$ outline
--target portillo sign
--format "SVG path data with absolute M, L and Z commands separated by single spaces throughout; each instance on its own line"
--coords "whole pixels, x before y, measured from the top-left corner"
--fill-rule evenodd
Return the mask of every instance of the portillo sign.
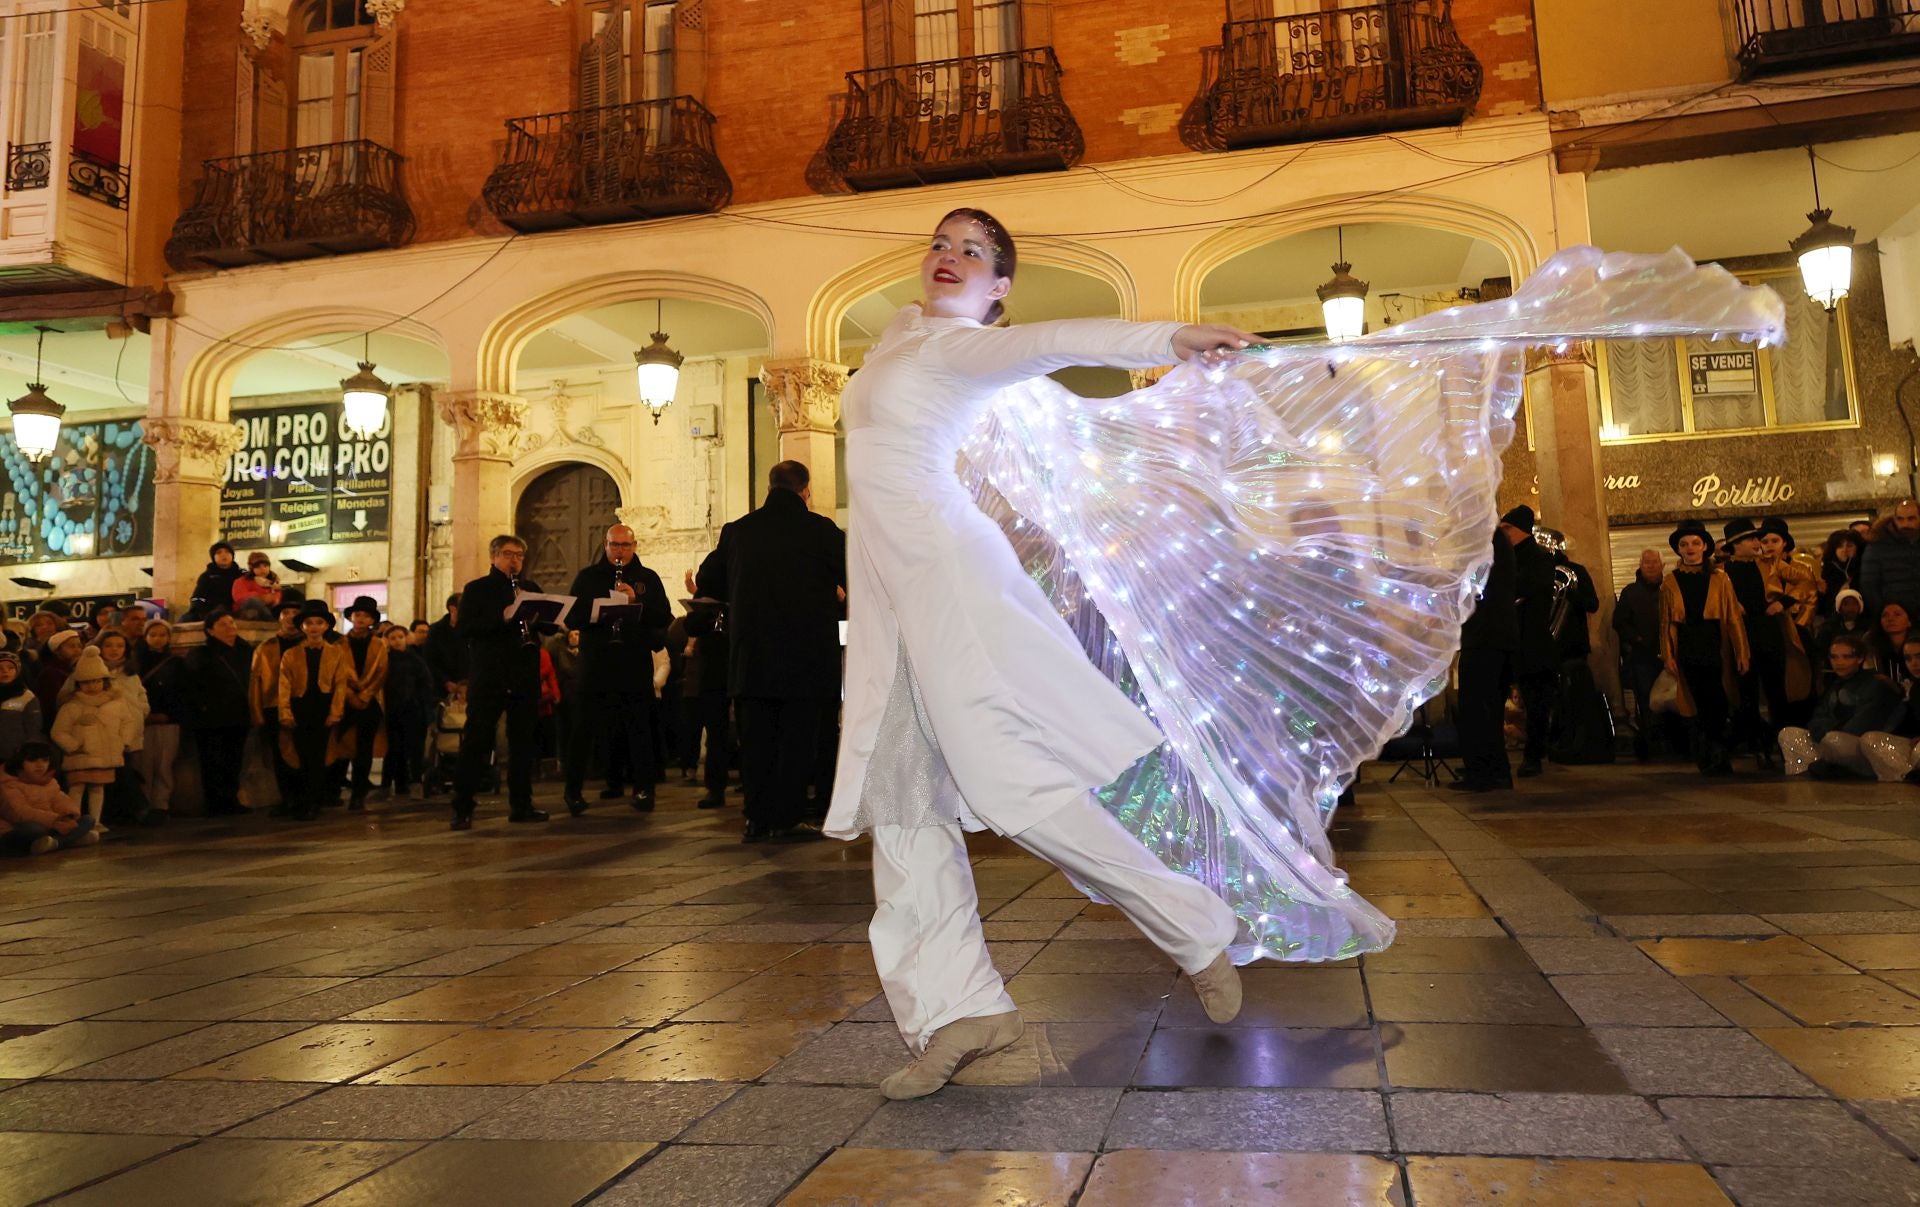
M 1695 479 L 1689 490 L 1689 505 L 1696 509 L 1717 509 L 1770 507 L 1790 501 L 1796 497 L 1795 487 L 1776 475 L 1748 478 L 1738 484 L 1730 484 L 1716 474 L 1710 473 Z M 1639 474 L 1608 475 L 1604 479 L 1605 489 L 1612 492 L 1643 489 L 1643 481 Z
M 1707 474 L 1696 480 L 1692 486 L 1691 505 L 1696 508 L 1766 507 L 1789 501 L 1795 497 L 1794 487 L 1775 475 L 1763 478 L 1749 478 L 1742 484 L 1735 486 L 1726 485 L 1717 474 Z

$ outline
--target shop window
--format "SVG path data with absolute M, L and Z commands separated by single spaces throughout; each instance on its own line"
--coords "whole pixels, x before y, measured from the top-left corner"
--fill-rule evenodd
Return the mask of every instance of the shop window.
M 1783 346 L 1763 349 L 1728 341 L 1695 338 L 1608 342 L 1600 346 L 1598 366 L 1604 444 L 1666 439 L 1857 427 L 1859 421 L 1846 301 L 1830 314 L 1809 298 L 1800 286 L 1797 270 L 1789 268 L 1737 274 L 1746 282 L 1768 285 L 1785 300 L 1788 339 Z

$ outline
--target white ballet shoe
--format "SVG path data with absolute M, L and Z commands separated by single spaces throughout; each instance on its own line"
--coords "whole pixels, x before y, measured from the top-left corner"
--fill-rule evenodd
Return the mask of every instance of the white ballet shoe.
M 976 1058 L 1000 1051 L 1018 1040 L 1024 1031 L 1023 1017 L 1016 1011 L 963 1019 L 938 1029 L 921 1055 L 908 1065 L 888 1076 L 880 1084 L 881 1091 L 888 1099 L 901 1100 L 918 1098 L 932 1093 L 946 1085 L 958 1070 Z
M 1242 985 L 1238 970 L 1224 951 L 1202 971 L 1191 976 L 1196 994 L 1209 1019 L 1216 1024 L 1225 1024 L 1236 1018 L 1242 1006 Z

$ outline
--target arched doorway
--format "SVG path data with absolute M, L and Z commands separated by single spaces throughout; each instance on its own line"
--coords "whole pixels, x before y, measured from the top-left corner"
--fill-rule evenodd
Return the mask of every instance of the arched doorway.
M 596 466 L 576 463 L 555 468 L 534 479 L 523 491 L 515 513 L 515 530 L 530 544 L 524 574 L 548 592 L 564 592 L 576 573 L 602 554 L 605 529 L 618 522 L 617 510 L 622 498 L 614 478 Z

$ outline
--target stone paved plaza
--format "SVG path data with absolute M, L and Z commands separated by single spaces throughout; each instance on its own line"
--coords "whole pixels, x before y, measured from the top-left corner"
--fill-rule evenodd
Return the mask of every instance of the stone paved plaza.
M 1463 799 L 1407 782 L 1364 786 L 1336 832 L 1353 884 L 1403 923 L 1392 950 L 1338 966 L 1248 969 L 1246 1010 L 1232 1027 L 1208 1026 L 1186 984 L 1127 924 L 1003 841 L 975 843 L 987 933 L 1029 1024 L 1025 1039 L 928 1100 L 887 1104 L 873 1087 L 905 1058 L 861 940 L 871 901 L 865 845 L 740 846 L 738 812 L 699 813 L 690 790 L 668 788 L 651 820 L 614 805 L 543 827 L 508 827 L 494 803 L 471 834 L 449 834 L 442 809 L 415 804 L 302 826 L 253 817 L 120 835 L 97 848 L 0 866 L 0 1202 L 488 1204 L 975 1204 L 1104 1207 L 1158 1203 L 1807 1205 L 1920 1203 L 1920 792 L 1905 786 L 1702 779 L 1676 766 L 1550 772 L 1518 793 Z

